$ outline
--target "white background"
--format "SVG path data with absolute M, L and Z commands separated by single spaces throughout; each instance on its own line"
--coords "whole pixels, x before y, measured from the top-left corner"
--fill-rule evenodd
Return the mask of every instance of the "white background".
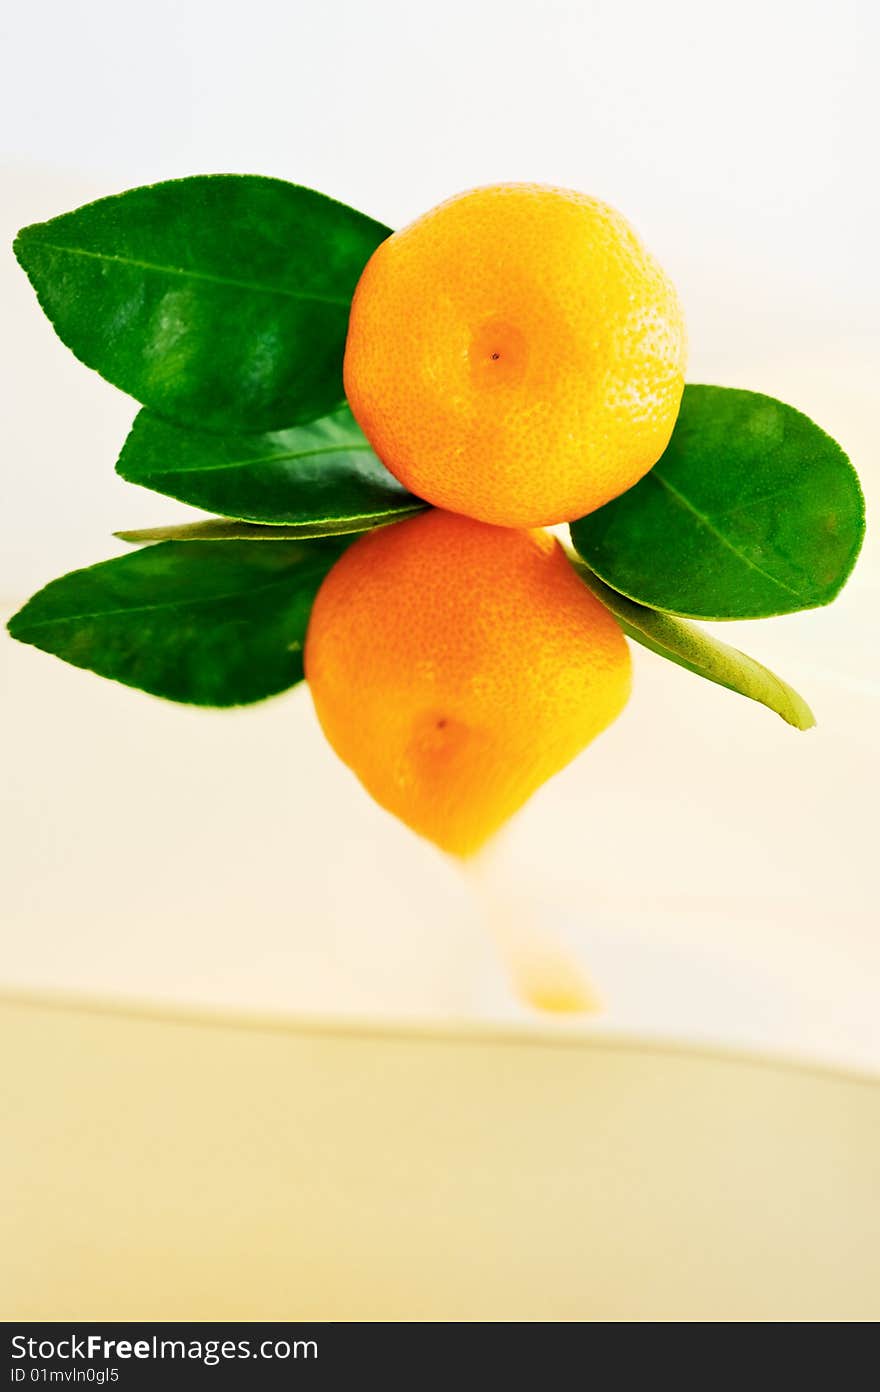
M 532 178 L 598 193 L 627 213 L 678 284 L 689 317 L 692 379 L 761 388 L 799 405 L 842 441 L 876 497 L 878 343 L 878 8 L 867 0 L 834 3 L 453 3 L 433 8 L 401 3 L 59 3 L 9 10 L 2 39 L 3 243 L 18 227 L 131 185 L 194 172 L 259 171 L 315 186 L 397 227 L 448 194 L 481 182 Z M 510 1012 L 468 890 L 447 863 L 373 808 L 319 740 L 305 692 L 229 717 L 166 707 L 4 642 L 4 978 L 13 985 L 54 986 L 298 1011 L 478 1015 Z M 733 638 L 800 686 L 817 707 L 820 729 L 801 737 L 764 712 L 640 653 L 634 700 L 620 724 L 529 806 L 498 854 L 497 876 L 563 934 L 597 980 L 611 1026 L 716 1037 L 867 1063 L 880 1061 L 876 983 L 880 976 L 874 870 L 877 769 L 877 558 L 870 548 L 845 596 L 831 610 L 737 629 Z M 111 530 L 185 517 L 187 509 L 117 481 L 112 467 L 134 407 L 55 342 L 11 256 L 2 252 L 0 592 L 12 606 L 51 576 L 116 553 Z

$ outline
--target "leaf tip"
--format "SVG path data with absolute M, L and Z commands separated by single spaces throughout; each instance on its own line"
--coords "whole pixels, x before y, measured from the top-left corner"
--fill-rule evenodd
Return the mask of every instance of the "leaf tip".
M 784 720 L 792 727 L 803 732 L 816 728 L 817 720 L 812 710 L 803 699 L 799 698 L 797 707 L 789 713 L 784 714 L 780 712 Z
M 30 275 L 28 268 L 26 254 L 28 243 L 32 238 L 30 234 L 34 233 L 43 225 L 39 223 L 33 223 L 25 226 L 17 232 L 12 242 L 12 250 L 16 259 L 26 274 Z
M 116 539 L 132 545 L 141 545 L 157 539 L 144 534 L 144 529 L 138 530 L 129 530 L 113 531 L 112 536 Z
M 22 622 L 30 605 L 29 601 L 24 605 L 6 621 L 5 628 L 10 637 L 19 642 L 26 642 L 30 641 L 23 635 L 27 624 Z

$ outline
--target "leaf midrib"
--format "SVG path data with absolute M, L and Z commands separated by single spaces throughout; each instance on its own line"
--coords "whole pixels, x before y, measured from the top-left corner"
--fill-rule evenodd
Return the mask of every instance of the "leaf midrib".
M 702 512 L 682 493 L 661 474 L 655 467 L 647 476 L 654 479 L 671 494 L 678 504 L 690 513 L 732 553 L 745 565 L 770 582 L 800 600 L 806 597 L 799 591 L 761 567 L 736 546 L 734 542 L 717 527 L 708 516 Z
M 195 607 L 200 605 L 218 603 L 257 595 L 291 580 L 289 571 L 285 574 L 261 585 L 233 592 L 215 595 L 155 602 L 148 604 L 93 611 L 86 611 L 34 621 L 21 625 L 22 631 L 93 618 L 105 618 L 185 607 Z M 319 568 L 312 566 L 304 573 L 309 577 Z M 292 565 L 291 570 L 298 569 Z
M 246 459 L 206 464 L 197 463 L 191 466 L 176 466 L 172 468 L 151 468 L 145 471 L 142 477 L 164 477 L 179 474 L 218 472 L 275 463 L 282 463 L 329 454 L 356 452 L 373 452 L 369 444 L 357 444 L 350 445 L 342 444 L 334 446 L 327 446 L 305 451 L 280 453 Z M 131 481 L 138 481 L 136 470 L 125 474 L 120 470 L 121 476 Z
M 322 295 L 315 292 L 304 293 L 280 286 L 262 284 L 232 277 L 225 277 L 191 269 L 144 261 L 137 258 L 90 250 L 85 248 L 53 243 L 35 236 L 24 238 L 22 244 L 27 247 L 28 242 L 45 249 L 60 253 L 129 266 L 149 272 L 253 291 L 258 293 L 282 296 L 298 301 L 308 301 L 346 308 L 350 305 L 350 297 Z

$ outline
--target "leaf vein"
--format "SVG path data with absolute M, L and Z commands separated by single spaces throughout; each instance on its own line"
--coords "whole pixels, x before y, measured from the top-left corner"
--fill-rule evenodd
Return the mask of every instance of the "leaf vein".
M 761 567 L 736 546 L 734 542 L 712 522 L 710 518 L 691 503 L 689 499 L 660 474 L 655 467 L 648 475 L 666 489 L 685 510 L 689 512 L 729 550 L 748 567 L 775 585 L 800 599 L 804 597 L 799 591 Z
M 21 624 L 21 631 L 26 632 L 38 628 L 95 618 L 105 618 L 164 610 L 186 608 L 246 598 L 257 595 L 285 583 L 290 584 L 290 572 L 273 580 L 251 588 L 215 595 L 160 601 L 154 603 L 65 614 Z
M 169 475 L 208 472 L 218 472 L 234 469 L 277 463 L 329 454 L 335 454 L 353 452 L 373 452 L 368 444 L 357 444 L 349 445 L 341 443 L 336 446 L 328 446 L 306 451 L 288 452 L 217 463 L 182 465 L 178 464 L 167 468 L 147 468 L 141 477 L 162 477 Z M 124 476 L 134 482 L 137 474 L 133 471 Z
M 300 301 L 307 301 L 347 308 L 351 298 L 324 295 L 314 292 L 300 292 L 285 287 L 262 284 L 232 277 L 227 277 L 187 268 L 149 262 L 136 258 L 57 244 L 34 238 L 35 245 L 50 251 L 134 267 L 145 271 L 253 291 L 264 294 L 278 295 Z
M 768 493 L 748 498 L 742 502 L 715 514 L 716 519 L 725 518 L 743 510 L 754 507 L 781 497 L 788 497 L 792 494 L 812 489 L 815 481 L 811 478 L 804 478 L 799 481 L 774 490 Z

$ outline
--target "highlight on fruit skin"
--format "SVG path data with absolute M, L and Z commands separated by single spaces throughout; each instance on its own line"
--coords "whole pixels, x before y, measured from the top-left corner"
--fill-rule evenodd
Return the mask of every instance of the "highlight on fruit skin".
M 409 490 L 437 506 L 503 526 L 530 527 L 573 521 L 633 486 L 659 459 L 671 436 L 684 386 L 686 339 L 682 310 L 671 282 L 621 215 L 594 197 L 534 184 L 501 184 L 452 197 L 379 245 L 365 268 L 353 298 L 344 365 L 346 394 L 356 417 L 382 461 Z
M 545 532 L 501 528 L 436 509 L 418 516 L 363 535 L 339 559 L 323 581 L 313 608 L 305 646 L 305 669 L 319 720 L 332 747 L 379 804 L 446 851 L 466 857 L 479 849 L 546 780 L 563 768 L 622 711 L 631 690 L 629 647 L 615 619 L 579 580 L 557 540 Z

